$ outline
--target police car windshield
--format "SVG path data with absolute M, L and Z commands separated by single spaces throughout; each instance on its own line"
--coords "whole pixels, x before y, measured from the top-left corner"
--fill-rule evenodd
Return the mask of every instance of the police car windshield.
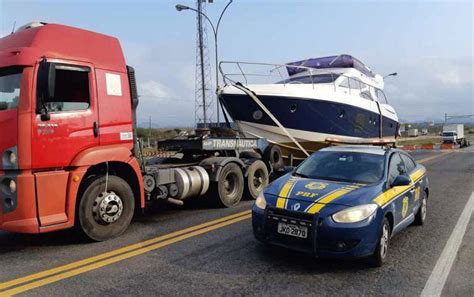
M 295 171 L 295 175 L 318 179 L 346 182 L 361 183 L 366 183 L 368 184 L 377 182 L 382 179 L 384 170 L 384 155 L 380 155 L 367 153 L 353 152 L 320 151 L 307 158 Z

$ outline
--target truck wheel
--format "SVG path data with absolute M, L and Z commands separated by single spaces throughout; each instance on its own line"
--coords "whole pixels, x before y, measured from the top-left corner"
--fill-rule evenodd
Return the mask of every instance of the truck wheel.
M 241 158 L 248 159 L 260 159 L 262 158 L 260 154 L 254 151 L 244 151 L 239 154 L 240 159 Z
M 134 213 L 134 195 L 128 183 L 121 178 L 116 176 L 109 176 L 107 181 L 105 175 L 92 181 L 85 190 L 81 198 L 77 212 L 77 221 L 80 231 L 88 238 L 94 241 L 103 241 L 117 236 L 121 234 L 126 230 L 130 223 Z
M 263 189 L 268 185 L 269 181 L 269 174 L 266 166 L 264 162 L 257 160 L 249 166 L 247 173 L 246 185 L 245 190 L 245 197 L 256 199 Z
M 390 238 L 390 224 L 387 218 L 385 217 L 382 224 L 380 231 L 379 237 L 375 251 L 371 258 L 371 261 L 373 265 L 377 267 L 381 267 L 386 261 L 388 250 Z
M 223 167 L 218 178 L 218 183 L 214 182 L 211 189 L 211 195 L 220 206 L 228 207 L 232 207 L 238 204 L 242 198 L 244 189 L 244 181 L 243 174 L 241 168 L 237 164 L 233 163 L 229 163 Z
M 282 153 L 281 148 L 277 145 L 270 144 L 265 150 L 264 153 L 264 160 L 270 164 L 273 169 L 273 170 L 277 170 L 283 167 L 284 165 Z

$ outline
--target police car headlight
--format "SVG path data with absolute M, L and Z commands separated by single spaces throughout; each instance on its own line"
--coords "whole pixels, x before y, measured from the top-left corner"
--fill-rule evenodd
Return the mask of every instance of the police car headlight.
M 362 221 L 368 218 L 373 215 L 376 210 L 378 206 L 377 204 L 365 204 L 367 205 L 362 205 L 348 208 L 338 212 L 332 215 L 333 221 L 340 223 L 354 223 Z
M 265 209 L 267 205 L 267 203 L 265 199 L 264 194 L 262 191 L 257 198 L 255 203 L 255 207 L 256 206 L 261 209 Z

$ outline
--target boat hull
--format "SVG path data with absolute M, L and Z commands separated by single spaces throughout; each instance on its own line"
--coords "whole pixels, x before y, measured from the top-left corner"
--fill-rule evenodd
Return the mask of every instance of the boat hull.
M 301 145 L 311 152 L 328 145 L 326 138 L 337 138 L 343 141 L 355 141 L 384 138 L 395 138 L 398 133 L 399 124 L 395 117 L 382 116 L 382 132 L 380 128 L 380 114 L 370 110 L 352 105 L 326 100 L 270 95 L 256 95 L 262 103 Z M 251 97 L 245 94 L 231 94 L 221 93 L 221 99 L 226 109 L 244 134 L 248 137 L 261 137 L 266 138 L 271 142 L 280 144 L 286 155 L 292 153 L 296 156 L 302 156 L 296 145 L 285 133 L 257 104 Z

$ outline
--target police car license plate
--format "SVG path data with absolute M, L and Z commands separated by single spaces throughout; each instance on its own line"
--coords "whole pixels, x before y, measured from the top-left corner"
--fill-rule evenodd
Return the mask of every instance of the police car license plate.
M 277 231 L 278 233 L 290 236 L 301 238 L 307 238 L 308 234 L 308 230 L 307 227 L 300 226 L 296 225 L 279 222 Z

